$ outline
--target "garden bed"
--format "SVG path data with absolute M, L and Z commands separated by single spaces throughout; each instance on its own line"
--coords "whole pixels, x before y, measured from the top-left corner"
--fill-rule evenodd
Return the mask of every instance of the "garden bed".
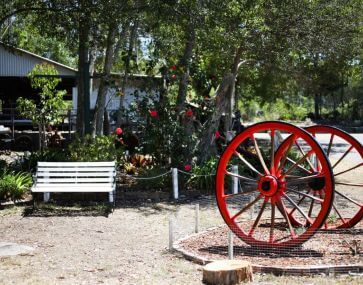
M 287 273 L 300 274 L 319 272 L 333 271 L 336 273 L 363 272 L 363 257 L 362 242 L 363 224 L 362 222 L 353 229 L 341 230 L 320 231 L 300 247 L 295 249 L 281 249 L 269 250 L 258 247 L 251 247 L 238 238 L 234 237 L 234 258 L 248 260 L 254 265 L 254 269 L 258 271 L 271 272 L 275 272 L 279 274 Z M 176 242 L 175 247 L 186 256 L 198 262 L 208 262 L 214 260 L 224 259 L 228 258 L 228 228 L 225 226 L 221 226 L 187 237 Z M 358 248 L 358 252 L 353 251 Z

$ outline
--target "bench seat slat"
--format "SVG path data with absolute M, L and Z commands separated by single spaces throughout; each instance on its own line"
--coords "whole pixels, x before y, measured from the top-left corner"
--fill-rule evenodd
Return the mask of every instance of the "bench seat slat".
M 38 178 L 43 177 L 50 177 L 52 180 L 52 177 L 115 177 L 115 173 L 116 174 L 113 170 L 113 172 L 89 172 L 69 173 L 62 173 L 56 172 L 52 173 L 46 172 L 40 172 L 36 175 Z
M 51 185 L 48 187 L 36 187 L 32 188 L 32 192 L 36 193 L 53 192 L 66 192 L 71 193 L 82 192 L 86 193 L 91 192 L 95 193 L 104 192 L 111 192 L 115 189 L 114 188 L 110 186 L 110 187 L 73 187 L 75 186 L 71 187 L 55 186 Z
M 113 177 L 107 177 L 103 178 L 38 178 L 36 182 L 41 184 L 44 183 L 58 183 L 56 182 L 62 183 L 66 183 L 66 182 L 74 184 L 84 183 L 97 182 L 103 182 L 107 183 L 107 182 L 111 183 L 115 180 L 114 179 Z

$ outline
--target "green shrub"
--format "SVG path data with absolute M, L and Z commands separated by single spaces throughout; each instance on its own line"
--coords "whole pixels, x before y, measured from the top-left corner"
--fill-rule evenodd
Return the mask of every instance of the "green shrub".
M 7 173 L 2 176 L 0 182 L 0 199 L 4 200 L 9 199 L 10 199 L 15 202 L 23 198 L 24 195 L 28 190 L 32 184 L 32 178 L 30 174 L 24 172 L 21 172 L 17 173 Z
M 141 189 L 150 190 L 150 189 L 157 190 L 161 190 L 170 189 L 172 186 L 172 177 L 171 173 L 167 174 L 157 178 L 151 179 L 145 179 L 137 180 L 137 187 Z M 161 167 L 154 167 L 150 168 L 146 168 L 140 169 L 139 176 L 144 178 L 151 177 L 149 178 L 155 177 L 170 171 L 170 169 L 168 169 Z
M 17 172 L 30 172 L 34 173 L 36 169 L 37 163 L 39 161 L 47 161 L 52 162 L 69 161 L 69 155 L 67 151 L 68 150 L 58 149 L 44 149 L 46 150 L 34 152 L 27 156 L 24 156 L 23 158 L 12 163 L 9 167 L 12 171 Z
M 116 148 L 115 143 L 115 136 L 98 136 L 94 138 L 88 135 L 83 138 L 77 138 L 68 146 L 69 158 L 67 158 L 71 161 L 120 161 L 125 151 L 121 148 Z
M 188 187 L 193 189 L 198 190 L 206 191 L 206 193 L 210 193 L 214 191 L 215 185 L 215 175 L 217 167 L 218 161 L 218 157 L 212 157 L 212 158 L 201 166 L 194 166 L 192 169 L 191 176 L 187 181 L 186 183 Z

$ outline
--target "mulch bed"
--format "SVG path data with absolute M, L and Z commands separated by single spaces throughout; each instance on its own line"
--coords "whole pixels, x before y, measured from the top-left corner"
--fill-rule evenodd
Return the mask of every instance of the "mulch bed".
M 363 271 L 363 224 L 362 222 L 353 229 L 339 230 L 319 231 L 310 239 L 298 248 L 285 248 L 270 250 L 257 247 L 251 247 L 238 238 L 234 236 L 234 258 L 248 260 L 254 265 L 265 266 L 270 266 L 284 268 L 291 267 L 308 268 L 328 266 L 347 267 L 354 265 L 358 271 Z M 224 225 L 189 237 L 177 242 L 179 248 L 193 256 L 206 260 L 228 259 L 228 228 Z

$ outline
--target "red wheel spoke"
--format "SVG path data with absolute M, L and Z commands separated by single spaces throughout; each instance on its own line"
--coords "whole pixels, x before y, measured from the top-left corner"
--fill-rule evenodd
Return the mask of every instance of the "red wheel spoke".
M 264 170 L 266 174 L 270 174 L 270 172 L 268 168 L 267 167 L 261 152 L 256 139 L 254 135 L 252 133 L 251 137 L 253 141 L 256 151 L 257 155 Z
M 314 223 L 313 222 L 295 202 L 285 193 L 282 195 L 297 209 L 310 224 Z
M 297 167 L 297 165 L 298 165 L 304 161 L 309 157 L 307 156 L 310 156 L 313 151 L 312 149 L 307 153 L 294 164 L 284 173 L 280 176 L 283 177 L 284 177 Z
M 243 208 L 236 214 L 230 219 L 234 220 L 244 212 L 250 208 L 252 206 L 258 201 L 261 199 L 261 195 L 258 195 L 253 201 L 248 204 Z
M 307 197 L 303 195 L 303 197 L 298 201 L 297 205 L 300 205 Z M 290 212 L 289 215 L 291 216 L 296 209 L 297 208 L 293 208 Z M 306 194 L 309 194 L 310 190 L 311 189 L 309 189 Z M 291 191 L 292 190 L 288 188 L 287 191 Z M 303 194 L 301 193 L 299 192 L 299 194 Z
M 363 163 L 361 163 L 357 165 L 348 169 L 335 174 L 334 175 L 335 177 L 342 174 L 346 173 L 362 166 L 363 166 Z
M 269 241 L 271 244 L 274 240 L 274 235 L 275 219 L 275 204 L 271 204 L 271 224 L 269 237 Z
M 343 224 L 347 222 L 346 221 L 340 213 L 337 208 L 335 204 L 336 203 L 333 203 L 333 207 L 336 212 L 338 215 L 340 219 L 341 221 L 342 219 Z
M 304 157 L 306 154 L 300 145 L 297 140 L 295 140 L 295 144 L 298 148 L 300 152 Z M 311 159 L 307 159 L 307 161 L 311 169 L 315 172 L 316 170 L 314 166 L 312 164 L 310 160 Z
M 275 161 L 274 157 L 275 151 L 275 130 L 273 129 L 270 130 L 271 146 L 271 158 L 270 169 L 272 174 L 274 175 L 275 173 L 275 164 L 274 166 Z
M 223 197 L 226 199 L 228 199 L 233 198 L 237 196 L 242 196 L 258 191 L 255 189 L 247 191 L 246 191 L 234 194 L 228 194 Z
M 355 183 L 344 182 L 336 181 L 335 184 L 342 185 L 350 186 L 363 187 L 363 184 Z
M 293 144 L 296 139 L 296 136 L 294 135 L 292 135 L 291 140 L 288 146 L 288 147 L 284 152 L 284 153 L 280 162 L 280 165 L 278 169 L 278 172 L 282 171 L 283 167 L 284 168 L 287 158 L 288 153 L 290 150 Z
M 334 134 L 331 134 L 331 135 L 327 151 L 326 155 L 328 156 L 326 157 L 329 157 L 333 141 L 334 138 Z
M 287 213 L 286 208 L 282 200 L 280 199 L 281 200 L 277 203 L 281 206 L 279 207 L 277 207 L 282 215 L 284 217 L 287 222 L 290 232 L 290 234 L 293 239 L 296 238 L 296 234 L 293 228 L 290 220 Z M 281 210 L 282 208 L 282 212 Z
M 298 185 L 305 183 L 308 183 L 319 177 L 324 177 L 319 173 L 320 174 L 308 175 L 310 176 L 301 177 L 289 180 L 286 180 L 286 183 L 289 185 L 287 186 Z
M 347 196 L 336 190 L 335 189 L 335 193 L 336 193 L 346 199 L 359 207 L 363 207 L 363 205 Z
M 297 166 L 297 167 L 302 170 L 306 172 L 307 173 L 311 174 L 312 172 L 300 165 Z M 287 159 L 288 161 L 292 163 L 296 163 L 296 161 L 292 160 L 294 159 L 288 158 Z
M 312 217 L 313 210 L 315 202 L 315 201 L 313 198 L 312 201 L 311 201 L 308 213 L 309 218 L 310 217 Z
M 348 150 L 347 148 L 347 150 L 341 157 L 332 167 L 333 170 L 346 156 L 353 148 L 353 146 L 350 146 Z
M 253 171 L 259 175 L 262 176 L 262 174 L 247 161 L 241 154 L 236 151 L 234 151 L 234 154 L 239 157 L 239 159 Z
M 254 232 L 256 227 L 257 227 L 259 223 L 265 208 L 267 204 L 268 199 L 264 199 L 264 200 L 258 215 L 248 234 L 250 236 L 252 236 Z
M 255 180 L 251 178 L 250 178 L 237 174 L 227 171 L 226 170 L 226 174 L 230 176 L 239 178 L 239 179 L 255 183 L 256 184 L 257 184 L 257 180 Z
M 288 190 L 297 194 L 303 195 L 303 196 L 311 199 L 320 203 L 323 203 L 324 201 L 324 200 L 317 197 L 309 194 L 307 193 L 303 193 L 290 188 Z M 299 204 L 300 203 L 296 204 L 299 205 Z M 310 190 L 309 191 L 310 193 Z

